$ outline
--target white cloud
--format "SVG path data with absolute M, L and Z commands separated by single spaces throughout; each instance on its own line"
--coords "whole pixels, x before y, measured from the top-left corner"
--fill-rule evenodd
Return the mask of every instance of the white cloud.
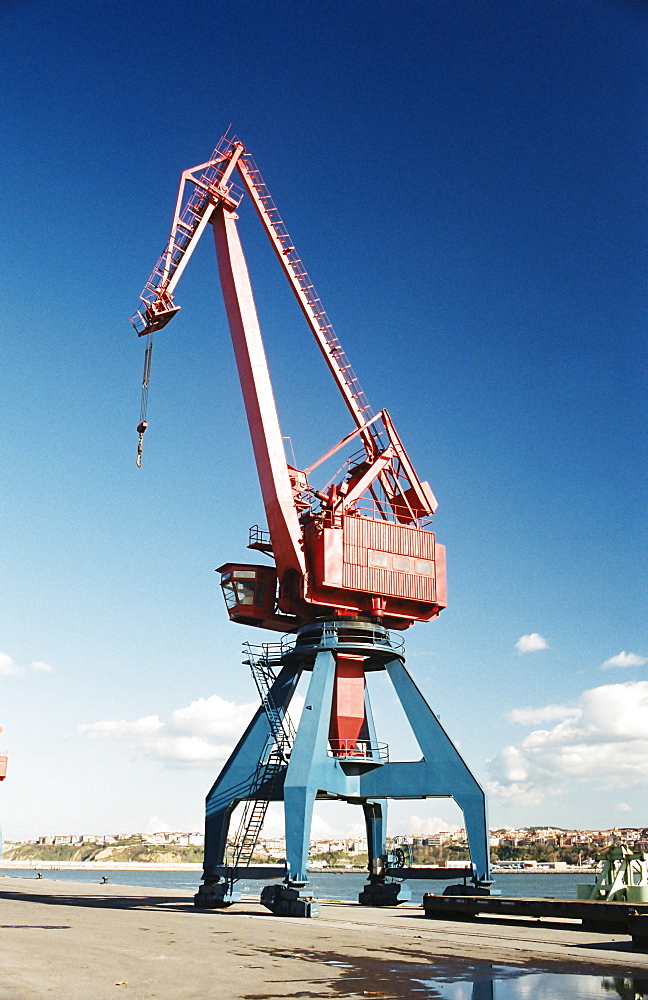
M 415 815 L 411 815 L 406 826 L 407 832 L 419 836 L 433 835 L 442 832 L 456 832 L 459 828 L 458 824 L 451 823 L 439 817 L 426 818 Z
M 512 722 L 524 725 L 535 725 L 545 722 L 556 720 L 562 720 L 576 717 L 581 713 L 578 708 L 552 704 L 538 709 L 528 708 L 514 709 L 505 716 Z
M 149 834 L 167 832 L 171 832 L 171 827 L 162 819 L 156 815 L 150 818 L 145 831 Z
M 554 728 L 533 730 L 518 744 L 503 749 L 489 764 L 492 780 L 488 791 L 499 798 L 522 804 L 534 804 L 569 790 L 571 784 L 591 780 L 611 789 L 644 783 L 648 765 L 648 682 L 641 681 L 601 686 L 582 693 L 575 705 L 565 709 L 560 717 L 556 714 L 560 706 L 551 705 L 537 710 L 521 709 L 509 714 L 532 725 L 537 720 L 559 718 Z
M 339 832 L 329 821 L 320 815 L 314 810 L 312 819 L 311 830 L 311 839 L 322 839 L 341 836 Z M 366 835 L 366 831 L 362 830 L 361 835 Z
M 628 812 L 632 811 L 632 807 L 625 802 L 621 802 L 614 807 L 616 811 L 623 812 Z
M 601 669 L 619 668 L 623 668 L 635 666 L 642 666 L 648 663 L 648 659 L 633 653 L 628 653 L 622 650 L 620 653 L 610 658 L 601 664 Z
M 240 705 L 226 701 L 216 694 L 208 698 L 201 698 L 171 713 L 168 720 L 164 722 L 156 715 L 146 716 L 134 721 L 118 720 L 107 720 L 78 726 L 79 735 L 92 739 L 126 742 L 146 755 L 177 764 L 200 764 L 226 760 L 258 706 L 258 702 Z
M 21 669 L 9 655 L 4 653 L 0 652 L 0 675 L 14 675 L 22 673 Z
M 316 803 L 313 812 L 311 828 L 311 840 L 317 840 L 336 839 L 341 837 L 366 836 L 366 831 L 363 823 L 349 823 L 348 818 L 341 823 L 336 820 L 333 822 L 320 814 L 322 803 Z M 285 835 L 285 827 L 283 803 L 270 803 L 264 819 L 261 837 L 266 838 L 281 837 Z M 232 831 L 236 830 L 243 807 L 239 806 L 233 815 L 230 825 Z
M 530 633 L 521 636 L 515 645 L 518 650 L 523 653 L 534 651 L 542 650 L 547 648 L 547 643 L 543 636 L 538 633 Z
M 23 675 L 25 672 L 22 666 L 16 663 L 10 655 L 0 652 L 0 676 L 5 675 Z M 39 672 L 44 672 L 51 673 L 54 669 L 51 665 L 43 661 L 33 661 L 30 665 L 30 669 Z
M 54 667 L 46 662 L 42 661 L 33 661 L 30 665 L 30 669 L 36 671 L 41 672 L 50 673 L 54 672 Z

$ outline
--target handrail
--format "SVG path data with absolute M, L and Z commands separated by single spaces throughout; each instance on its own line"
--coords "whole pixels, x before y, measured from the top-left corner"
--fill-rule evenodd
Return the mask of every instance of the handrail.
M 387 743 L 373 741 L 361 739 L 357 740 L 345 739 L 329 739 L 328 755 L 339 760 L 347 760 L 359 762 L 389 763 L 389 748 Z
M 368 453 L 374 453 L 375 429 L 367 427 L 374 415 L 367 398 L 301 259 L 259 170 L 252 156 L 247 151 L 238 159 L 237 168 L 246 189 L 275 250 L 280 263 L 292 287 L 301 308 L 356 424 L 360 428 Z

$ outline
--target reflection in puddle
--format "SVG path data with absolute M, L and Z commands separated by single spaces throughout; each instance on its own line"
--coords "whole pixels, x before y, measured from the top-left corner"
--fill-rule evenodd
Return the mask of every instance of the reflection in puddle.
M 272 997 L 287 996 L 321 998 L 327 996 L 348 999 L 376 997 L 382 1000 L 648 1000 L 648 974 L 633 975 L 631 960 L 625 974 L 599 974 L 572 972 L 550 972 L 531 967 L 521 967 L 458 959 L 440 958 L 430 962 L 429 953 L 418 951 L 419 961 L 401 961 L 385 953 L 378 945 L 368 945 L 366 953 L 355 956 L 345 955 L 341 960 L 334 951 L 293 951 L 290 956 L 312 962 L 313 974 L 308 974 L 306 965 L 301 968 L 300 985 L 310 987 L 306 992 L 272 993 Z M 277 955 L 276 949 L 264 947 L 258 950 Z M 248 1000 L 261 1000 L 261 994 L 248 994 Z M 323 967 L 328 967 L 333 976 L 322 975 Z M 327 987 L 327 993 L 321 992 L 322 985 Z
M 620 1000 L 648 1000 L 648 978 L 547 972 L 536 969 L 476 963 L 428 964 L 391 963 L 367 968 L 342 962 L 328 961 L 326 965 L 335 965 L 344 970 L 341 979 L 336 980 L 335 985 L 339 997 L 380 997 L 386 1000 L 404 1000 L 409 997 L 418 1000 Z M 341 992 L 348 983 L 348 992 Z
M 543 972 L 504 966 L 471 965 L 460 971 L 456 968 L 444 975 L 438 967 L 428 967 L 426 975 L 421 967 L 412 975 L 411 967 L 409 973 L 413 996 L 435 998 L 442 1000 L 602 1000 L 603 996 L 609 1000 L 646 1000 L 648 996 L 648 979 L 632 977 L 604 977 L 593 975 Z M 405 970 L 401 967 L 393 973 L 402 976 Z

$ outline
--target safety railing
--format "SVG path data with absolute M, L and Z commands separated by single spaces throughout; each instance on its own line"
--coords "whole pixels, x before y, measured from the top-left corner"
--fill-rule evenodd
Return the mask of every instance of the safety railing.
M 384 521 L 391 524 L 397 524 L 406 526 L 413 520 L 410 508 L 396 503 L 391 503 L 386 500 L 377 500 L 370 496 L 363 495 L 352 507 L 344 511 L 344 516 L 352 517 L 357 516 L 375 520 Z M 341 516 L 328 508 L 320 501 L 319 510 L 313 504 L 313 516 L 323 527 L 334 526 L 336 519 Z M 429 528 L 433 523 L 433 517 L 417 518 L 415 523 L 410 523 L 410 527 L 425 529 Z
M 353 740 L 347 739 L 335 740 L 329 739 L 328 755 L 340 760 L 367 761 L 384 764 L 389 762 L 389 749 L 388 744 L 365 740 Z
M 403 637 L 390 631 L 381 625 L 351 619 L 323 622 L 317 621 L 302 627 L 296 637 L 290 636 L 284 637 L 291 642 L 286 644 L 285 653 L 295 651 L 317 650 L 323 647 L 344 649 L 349 646 L 370 651 L 404 653 L 405 643 Z M 294 648 L 291 641 L 295 642 Z
M 249 528 L 248 541 L 248 548 L 268 552 L 272 552 L 272 543 L 270 533 L 267 529 L 262 529 L 259 525 L 254 525 Z
M 249 643 L 244 643 L 244 652 L 249 659 L 262 660 L 266 663 L 272 666 L 276 666 L 280 664 L 282 657 L 287 653 L 293 651 L 295 640 L 295 635 L 285 635 L 280 642 L 274 643 L 253 644 Z
M 301 293 L 310 310 L 333 364 L 339 372 L 347 391 L 366 421 L 370 421 L 373 414 L 367 398 L 310 278 L 259 170 L 252 156 L 246 151 L 238 162 L 239 170 L 247 176 L 256 194 L 260 208 L 281 249 L 281 253 L 298 286 Z M 376 432 L 372 429 L 369 433 L 373 437 Z

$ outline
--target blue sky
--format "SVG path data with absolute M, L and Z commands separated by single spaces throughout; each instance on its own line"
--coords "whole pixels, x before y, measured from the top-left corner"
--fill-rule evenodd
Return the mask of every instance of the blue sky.
M 2 532 L 0 539 L 0 722 L 11 761 L 0 804 L 5 836 L 201 827 L 204 794 L 256 701 L 239 646 L 257 633 L 228 623 L 213 570 L 225 560 L 246 558 L 247 528 L 263 514 L 208 233 L 177 289 L 182 312 L 155 345 L 143 470 L 134 467 L 143 350 L 126 320 L 168 234 L 180 172 L 206 158 L 229 123 L 254 154 L 374 408 L 388 408 L 419 472 L 440 500 L 434 528 L 448 550 L 449 606 L 436 622 L 406 632 L 408 665 L 475 772 L 489 788 L 492 825 L 646 826 L 645 777 L 648 760 L 648 643 L 645 630 L 645 240 L 646 10 L 633 0 L 549 0 L 539 9 L 515 1 L 297 2 L 60 4 L 16 1 L 0 7 L 4 63 L 1 111 L 0 200 L 5 226 L 2 295 Z M 283 426 L 303 467 L 346 433 L 350 424 L 249 205 L 241 206 L 241 225 Z M 392 810 L 391 832 L 411 832 L 459 820 L 445 802 L 400 804 Z M 406 754 L 410 745 L 386 689 L 377 695 L 381 736 Z M 360 827 L 355 810 L 319 810 L 316 831 L 346 832 Z

